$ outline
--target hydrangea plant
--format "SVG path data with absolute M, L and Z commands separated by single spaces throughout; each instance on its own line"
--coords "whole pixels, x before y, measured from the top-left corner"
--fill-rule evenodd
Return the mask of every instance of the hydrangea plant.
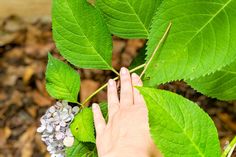
M 141 70 L 141 76 L 145 86 L 138 88 L 145 100 L 148 110 L 150 130 L 154 142 L 165 157 L 198 157 L 224 157 L 231 154 L 236 142 L 235 138 L 221 155 L 220 145 L 216 128 L 210 117 L 195 103 L 172 92 L 156 89 L 161 84 L 182 79 L 196 90 L 207 96 L 221 100 L 236 100 L 236 0 L 98 0 L 94 2 L 83 0 L 53 0 L 52 9 L 52 22 L 53 36 L 57 47 L 61 55 L 71 64 L 78 68 L 110 70 L 117 74 L 116 81 L 119 77 L 119 73 L 111 66 L 112 48 L 112 35 L 127 39 L 147 39 L 146 47 L 135 60 L 130 71 Z M 49 109 L 42 118 L 38 132 L 42 133 L 42 139 L 48 146 L 48 151 L 54 156 L 97 157 L 92 113 L 91 109 L 84 105 L 108 84 L 104 85 L 87 98 L 84 102 L 78 102 L 78 95 L 80 88 L 80 76 L 72 67 L 49 54 L 46 75 L 46 88 L 50 95 L 60 101 Z M 101 105 L 105 117 L 107 117 L 107 107 L 105 103 Z M 67 102 L 76 103 L 78 107 L 70 107 Z

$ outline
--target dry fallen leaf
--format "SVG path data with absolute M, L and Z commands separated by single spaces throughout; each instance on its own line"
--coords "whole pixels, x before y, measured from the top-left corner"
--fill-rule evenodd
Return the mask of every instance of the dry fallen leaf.
M 33 153 L 33 146 L 32 142 L 28 142 L 30 141 L 26 142 L 26 143 L 21 151 L 21 157 L 31 157 Z
M 121 54 L 123 50 L 124 49 L 126 44 L 125 41 L 118 40 L 114 40 L 113 42 L 113 46 L 112 65 L 115 69 L 120 69 L 121 67 Z
M 91 80 L 86 79 L 88 80 L 83 80 L 81 83 L 80 99 L 81 103 L 82 102 L 91 94 L 97 89 L 98 89 L 100 84 L 98 82 Z M 88 104 L 87 102 L 86 105 Z
M 233 121 L 231 117 L 226 113 L 219 113 L 217 114 L 220 120 L 223 121 L 224 124 L 235 132 L 236 132 L 236 125 L 235 121 Z
M 2 101 L 6 99 L 7 97 L 6 93 L 5 93 L 2 91 L 0 91 L 0 101 Z
M 24 31 L 26 28 L 24 21 L 20 18 L 16 16 L 12 16 L 8 17 L 5 21 L 4 28 L 5 31 L 9 32 L 13 32 Z
M 22 61 L 24 56 L 24 52 L 23 48 L 17 48 L 19 47 L 15 48 L 14 48 L 6 52 L 5 53 L 4 55 L 8 61 L 10 60 L 12 62 L 17 62 L 18 60 L 18 63 L 21 59 Z
M 41 35 L 42 31 L 37 27 L 30 25 L 27 26 L 26 40 L 25 42 L 26 46 L 31 45 L 36 45 L 38 43 L 40 35 Z
M 22 93 L 18 92 L 20 91 L 14 90 L 12 94 L 10 99 L 9 100 L 8 102 L 7 100 L 7 104 L 13 104 L 19 106 L 19 107 L 22 106 L 22 100 L 23 96 Z
M 6 34 L 1 34 L 0 37 L 0 47 L 3 46 L 4 46 L 15 41 L 18 37 L 19 39 L 20 34 L 18 33 L 8 33 Z
M 37 113 L 37 107 L 35 106 L 29 106 L 31 107 L 27 107 L 26 109 L 29 114 L 34 118 L 36 117 Z
M 37 78 L 36 82 L 36 86 L 40 93 L 42 93 L 43 96 L 48 97 L 49 97 L 49 94 L 47 92 L 45 86 L 46 88 L 46 81 L 44 80 L 38 80 Z
M 52 100 L 50 98 L 42 96 L 39 92 L 35 90 L 32 94 L 33 98 L 33 100 L 37 105 L 41 107 L 50 106 L 52 104 Z
M 47 152 L 46 146 L 43 142 L 40 135 L 37 133 L 35 137 L 35 142 L 40 152 L 43 153 Z
M 103 90 L 104 91 L 99 92 L 97 95 L 97 100 L 95 101 L 100 102 L 106 102 L 107 100 L 107 92 Z
M 33 142 L 32 144 L 36 131 L 36 126 L 32 125 L 34 126 L 31 126 L 21 135 L 19 140 L 16 145 L 19 150 L 22 150 L 20 151 L 21 153 L 21 157 L 31 157 L 33 153 L 33 145 L 34 147 Z
M 133 40 L 128 40 L 127 45 L 125 50 L 126 52 L 127 53 L 132 56 L 134 56 L 132 57 L 136 56 L 137 52 L 138 49 L 142 48 L 144 44 L 144 40 L 136 39 L 131 39 Z
M 10 137 L 11 133 L 11 129 L 8 127 L 3 127 L 5 128 L 0 128 L 0 145 L 3 145 L 1 146 L 5 145 L 6 142 L 9 137 Z
M 14 86 L 18 77 L 16 75 L 12 74 L 13 75 L 5 75 L 3 79 L 4 81 L 2 84 L 5 86 Z
M 23 75 L 23 82 L 26 86 L 28 84 L 30 80 L 34 73 L 34 71 L 35 71 L 33 66 L 30 66 L 26 67 L 26 68 Z
M 16 66 L 8 65 L 7 68 L 7 75 L 14 75 L 18 78 L 22 77 L 25 69 L 25 66 L 19 65 L 21 66 Z

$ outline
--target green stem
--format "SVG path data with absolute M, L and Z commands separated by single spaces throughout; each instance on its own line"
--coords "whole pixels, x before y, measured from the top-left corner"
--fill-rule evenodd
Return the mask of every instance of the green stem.
M 146 71 L 150 63 L 154 57 L 160 47 L 166 38 L 168 34 L 168 32 L 169 32 L 172 25 L 172 23 L 170 22 L 167 28 L 162 37 L 158 43 L 150 58 L 147 62 L 144 68 L 144 69 L 140 75 L 140 78 L 142 78 L 142 77 Z
M 79 105 L 82 106 L 82 104 L 78 102 L 75 102 Z
M 236 135 L 226 148 L 221 156 L 222 157 L 230 157 L 232 155 L 234 148 L 235 150 L 236 144 Z
M 108 83 L 105 84 L 98 89 L 85 99 L 85 101 L 81 104 L 80 102 L 81 106 L 85 107 L 85 104 L 93 97 L 102 90 L 107 87 Z M 145 65 L 146 64 L 141 64 L 143 65 L 138 66 L 133 69 L 130 70 L 130 74 L 131 73 L 135 71 L 144 67 Z M 114 80 L 118 80 L 119 78 L 120 77 L 118 76 L 114 78 L 112 79 Z M 117 74 L 119 75 L 119 73 Z
M 137 70 L 144 68 L 146 64 L 141 64 L 143 65 L 140 65 L 130 70 L 130 74 L 131 73 Z
M 119 74 L 114 68 L 110 69 L 116 74 L 119 76 Z

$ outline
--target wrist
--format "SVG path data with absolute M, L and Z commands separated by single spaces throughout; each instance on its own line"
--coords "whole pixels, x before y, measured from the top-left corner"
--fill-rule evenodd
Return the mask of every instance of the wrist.
M 131 152 L 133 151 L 125 152 L 125 153 L 120 151 L 118 152 L 112 152 L 99 156 L 100 157 L 149 157 L 148 153 L 147 152 L 137 151 L 133 152 L 135 151 Z

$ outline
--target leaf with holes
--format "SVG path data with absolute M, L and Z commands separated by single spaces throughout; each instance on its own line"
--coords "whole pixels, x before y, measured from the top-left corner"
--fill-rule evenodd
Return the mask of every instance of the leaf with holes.
M 218 71 L 210 75 L 209 75 L 192 80 L 187 80 L 187 83 L 193 87 L 193 88 L 202 93 L 205 95 L 222 100 L 236 100 L 236 59 L 233 63 L 226 67 L 225 67 Z
M 157 51 L 146 71 L 146 78 L 150 79 L 144 83 L 147 85 L 153 85 L 181 79 L 193 79 L 214 72 L 231 63 L 236 59 L 236 19 L 235 21 L 236 14 L 236 0 L 216 0 L 212 1 L 206 0 L 172 0 L 170 1 L 163 1 L 158 10 L 151 28 L 147 49 L 147 56 L 146 60 L 149 60 L 159 41 L 162 37 L 163 33 L 166 29 L 168 24 L 172 21 L 172 26 L 167 38 L 161 48 Z
M 63 100 L 67 100 L 67 101 L 76 103 L 79 90 L 80 90 L 80 77 L 78 73 L 72 68 L 66 64 L 59 60 L 52 57 L 52 56 L 49 52 L 48 57 L 48 63 L 46 71 L 46 88 L 49 94 L 53 97 L 57 99 Z
M 109 70 L 114 70 L 111 66 L 112 44 L 112 39 L 101 14 L 99 10 L 85 0 L 53 0 L 52 14 L 53 34 L 54 39 L 59 50 L 61 55 L 67 59 L 71 63 L 82 68 L 91 68 Z
M 124 38 L 147 38 L 149 34 L 149 30 L 151 22 L 152 19 L 157 8 L 161 3 L 162 0 L 98 0 L 97 3 L 99 7 L 102 11 L 104 15 L 105 19 L 110 30 L 114 35 Z
M 83 110 L 76 115 L 73 121 L 70 125 L 70 128 L 72 133 L 78 141 L 85 142 L 90 142 L 95 143 L 94 127 L 93 122 L 93 114 L 91 108 L 84 108 Z
M 144 97 L 145 101 L 147 105 L 148 109 L 149 122 L 151 135 L 156 145 L 160 150 L 165 157 L 220 157 L 220 147 L 217 132 L 213 122 L 207 114 L 194 103 L 174 93 L 162 90 L 158 90 L 153 88 L 142 87 L 138 87 L 139 90 Z

